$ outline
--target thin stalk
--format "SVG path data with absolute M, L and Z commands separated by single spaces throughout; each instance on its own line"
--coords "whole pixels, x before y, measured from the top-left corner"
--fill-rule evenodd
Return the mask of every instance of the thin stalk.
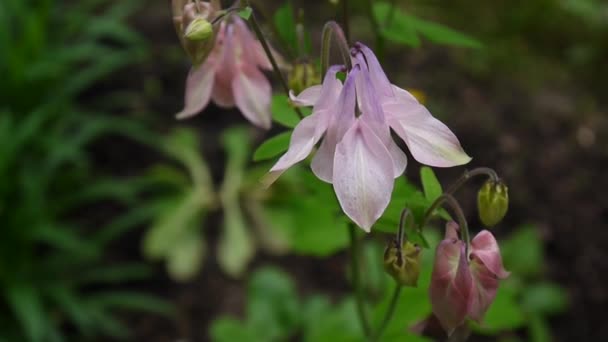
M 393 292 L 389 306 L 377 331 L 372 341 L 380 341 L 381 338 L 384 331 L 390 322 L 392 318 L 398 302 L 401 293 L 402 287 L 399 283 L 395 283 L 395 288 Z
M 274 72 L 277 78 L 279 79 L 284 91 L 288 97 L 290 92 L 288 84 L 279 67 L 261 30 L 256 18 L 255 13 L 251 12 L 250 22 L 252 27 L 258 39 L 261 43 L 265 52 L 271 63 Z M 305 117 L 298 107 L 292 107 L 301 120 Z M 249 7 L 249 1 L 246 1 L 246 2 Z
M 431 213 L 442 206 L 445 202 L 448 204 L 456 215 L 457 220 L 460 227 L 461 235 L 462 240 L 464 240 L 466 244 L 466 251 L 468 256 L 468 252 L 470 243 L 470 236 L 467 222 L 461 207 L 456 200 L 450 193 L 445 193 L 439 197 L 427 211 L 419 229 L 422 230 L 431 215 L 427 213 Z
M 355 288 L 355 296 L 359 320 L 365 336 L 369 338 L 371 335 L 371 329 L 367 317 L 364 305 L 363 290 L 360 281 L 358 255 L 359 257 L 359 251 L 355 228 L 352 224 L 349 226 L 350 244 L 351 254 L 350 252 L 351 262 L 351 274 L 354 290 Z
M 331 44 L 332 40 L 332 36 L 336 38 L 337 44 L 344 63 L 348 70 L 352 70 L 352 65 L 349 46 L 343 30 L 335 21 L 329 21 L 324 25 L 322 36 L 321 59 L 321 67 L 322 75 L 325 75 L 329 66 Z
M 491 179 L 495 181 L 499 180 L 497 173 L 493 169 L 485 167 L 480 167 L 469 171 L 465 171 L 463 175 L 447 189 L 444 193 L 446 195 L 452 195 L 462 186 L 468 181 L 477 176 L 486 175 Z M 441 197 L 439 197 L 431 206 L 425 213 L 418 229 L 422 231 L 430 219 L 432 215 L 438 207 L 442 204 Z

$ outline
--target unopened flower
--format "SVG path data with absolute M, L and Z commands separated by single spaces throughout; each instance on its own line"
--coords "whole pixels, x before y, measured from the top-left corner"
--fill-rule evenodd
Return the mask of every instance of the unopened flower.
M 397 283 L 403 286 L 409 286 L 413 287 L 417 286 L 417 282 L 420 274 L 421 248 L 406 240 L 400 247 L 398 242 L 395 240 L 387 247 L 384 253 L 384 268 L 387 273 L 392 276 Z
M 191 117 L 205 108 L 211 100 L 220 107 L 231 108 L 236 106 L 249 121 L 257 126 L 267 129 L 271 127 L 271 115 L 270 111 L 271 95 L 271 85 L 261 69 L 271 70 L 272 67 L 259 41 L 257 41 L 242 18 L 237 14 L 229 14 L 221 22 L 215 38 L 215 43 L 211 52 L 200 66 L 194 65 L 190 71 L 186 84 L 185 107 L 176 117 L 180 119 Z
M 207 57 L 213 48 L 214 44 L 214 36 L 213 27 L 211 23 L 216 17 L 221 6 L 217 0 L 207 1 L 202 1 L 195 3 L 189 0 L 172 0 L 173 20 L 177 34 L 184 49 L 194 65 L 200 65 Z
M 434 266 L 429 291 L 433 312 L 449 335 L 468 318 L 478 321 L 482 319 L 495 297 L 499 286 L 499 280 L 508 277 L 509 273 L 504 269 L 498 245 L 493 235 L 488 230 L 483 230 L 472 239 L 469 252 L 467 256 L 465 242 L 458 238 L 458 224 L 451 222 L 446 225 L 445 239 L 437 246 Z
M 307 157 L 317 142 L 323 137 L 320 147 L 312 161 L 311 167 L 316 176 L 325 182 L 332 183 L 343 211 L 364 230 L 369 232 L 373 224 L 380 218 L 390 201 L 395 179 L 404 172 L 407 162 L 406 156 L 391 137 L 391 129 L 405 141 L 414 157 L 422 163 L 433 166 L 446 167 L 467 163 L 470 159 L 462 149 L 455 135 L 442 123 L 436 119 L 410 93 L 391 84 L 382 69 L 376 57 L 370 49 L 359 43 L 352 49 L 353 68 L 349 71 L 343 86 L 335 77 L 340 67 L 329 68 L 322 85 L 308 88 L 292 98 L 293 104 L 301 106 L 313 106 L 313 114 L 300 122 L 293 132 L 289 149 L 270 171 L 271 181 L 288 168 Z
M 492 227 L 499 223 L 505 216 L 508 210 L 509 199 L 508 192 L 508 188 L 502 181 L 488 180 L 484 184 L 478 193 L 477 204 L 478 202 L 478 209 L 480 221 L 487 227 Z

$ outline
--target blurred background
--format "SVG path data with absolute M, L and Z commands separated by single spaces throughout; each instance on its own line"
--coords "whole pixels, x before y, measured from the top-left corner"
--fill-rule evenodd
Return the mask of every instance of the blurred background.
M 0 322 L 0 341 L 357 341 L 358 328 L 347 267 L 347 237 L 344 219 L 336 219 L 332 188 L 314 180 L 304 167 L 291 171 L 267 193 L 259 190 L 257 183 L 272 161 L 253 162 L 250 157 L 263 140 L 286 130 L 277 123 L 270 133 L 252 129 L 236 110 L 223 110 L 212 105 L 192 120 L 176 121 L 173 114 L 182 109 L 184 84 L 190 64 L 175 35 L 169 1 L 117 0 L 3 0 L 0 4 Z M 510 207 L 506 219 L 495 229 L 511 279 L 504 282 L 484 324 L 473 327 L 472 341 L 601 341 L 608 335 L 604 315 L 608 300 L 608 200 L 601 189 L 608 188 L 607 94 L 608 88 L 608 2 L 597 0 L 538 0 L 532 1 L 426 0 L 397 1 L 391 24 L 383 28 L 379 47 L 368 13 L 383 16 L 391 2 L 375 1 L 371 13 L 366 0 L 350 0 L 352 39 L 380 48 L 385 70 L 393 83 L 416 92 L 434 114 L 454 131 L 473 160 L 467 167 L 486 166 L 495 168 L 510 188 Z M 251 1 L 270 41 L 291 63 L 304 54 L 289 44 L 295 21 L 304 22 L 313 57 L 317 55 L 323 22 L 340 17 L 341 7 L 329 1 L 268 1 Z M 425 286 L 433 253 L 426 250 L 421 288 L 407 291 L 383 341 L 418 341 L 407 329 L 430 313 Z M 382 251 L 390 236 L 379 232 L 363 240 L 365 285 L 375 313 L 387 306 L 388 281 L 382 270 Z M 457 194 L 473 227 L 480 227 L 475 208 L 477 182 Z M 411 161 L 400 189 L 405 192 L 420 192 L 419 164 Z M 445 187 L 458 177 L 465 168 L 434 170 Z M 320 209 L 317 200 L 325 195 L 332 204 Z M 256 161 L 276 154 L 257 150 Z M 428 238 L 433 245 L 439 238 L 439 229 Z M 281 101 L 273 101 L 273 111 L 281 111 Z

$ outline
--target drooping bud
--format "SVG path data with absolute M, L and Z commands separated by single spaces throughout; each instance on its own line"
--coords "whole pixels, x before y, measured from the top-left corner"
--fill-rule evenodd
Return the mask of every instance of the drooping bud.
M 504 217 L 508 209 L 509 198 L 508 197 L 508 187 L 501 181 L 488 180 L 481 188 L 478 193 L 478 205 L 479 217 L 481 221 L 485 226 L 490 227 L 494 226 L 500 222 Z
M 401 247 L 396 240 L 393 240 L 390 245 L 386 248 L 384 255 L 384 267 L 386 272 L 394 278 L 396 282 L 404 286 L 416 287 L 420 272 L 421 249 L 407 240 Z
M 197 17 L 190 23 L 186 29 L 184 34 L 186 38 L 192 41 L 200 41 L 208 39 L 213 33 L 213 28 L 211 24 L 205 19 L 201 17 Z
M 173 0 L 173 18 L 177 34 L 184 49 L 194 65 L 199 65 L 205 60 L 213 48 L 215 41 L 215 28 L 211 23 L 217 16 L 220 10 L 215 1 L 211 3 L 204 1 L 195 3 L 185 0 Z
M 321 84 L 321 77 L 313 63 L 295 63 L 291 71 L 288 76 L 289 85 L 290 89 L 294 91 L 294 93 L 298 94 L 302 92 L 303 90 L 312 86 Z

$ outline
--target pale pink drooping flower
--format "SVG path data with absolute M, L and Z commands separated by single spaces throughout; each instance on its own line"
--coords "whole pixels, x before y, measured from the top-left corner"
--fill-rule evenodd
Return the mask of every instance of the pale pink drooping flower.
M 272 67 L 259 41 L 257 41 L 242 18 L 236 14 L 229 14 L 227 18 L 223 19 L 215 38 L 215 44 L 211 52 L 204 62 L 198 66 L 193 66 L 189 73 L 186 83 L 185 107 L 176 117 L 180 119 L 187 118 L 195 115 L 204 109 L 211 100 L 220 107 L 227 108 L 237 107 L 250 122 L 257 126 L 267 129 L 271 127 L 271 116 L 270 107 L 272 92 L 270 83 L 260 69 L 270 70 Z
M 289 149 L 270 170 L 269 180 L 274 180 L 289 167 L 307 157 L 319 141 L 323 139 L 312 161 L 311 168 L 315 175 L 325 182 L 332 183 L 340 204 L 345 214 L 366 231 L 380 218 L 390 201 L 395 179 L 404 172 L 407 162 L 406 156 L 391 137 L 391 129 L 404 140 L 413 155 L 418 161 L 431 166 L 446 167 L 467 163 L 470 159 L 463 150 L 454 134 L 442 123 L 433 117 L 410 93 L 391 84 L 386 76 L 373 52 L 359 42 L 351 51 L 353 67 L 347 74 L 344 85 L 336 78 L 336 73 L 344 68 L 339 66 L 329 68 L 322 85 L 310 87 L 297 96 L 292 96 L 292 102 L 299 106 L 313 106 L 313 114 L 305 118 L 296 126 L 291 139 Z
M 465 242 L 458 238 L 458 225 L 450 221 L 446 226 L 445 238 L 440 243 L 437 248 L 429 291 L 433 312 L 449 335 L 468 318 L 478 321 L 482 319 L 495 297 L 499 286 L 499 280 L 508 277 L 509 273 L 504 269 L 497 241 L 489 231 L 484 230 L 477 234 L 471 242 L 469 254 L 466 255 Z

